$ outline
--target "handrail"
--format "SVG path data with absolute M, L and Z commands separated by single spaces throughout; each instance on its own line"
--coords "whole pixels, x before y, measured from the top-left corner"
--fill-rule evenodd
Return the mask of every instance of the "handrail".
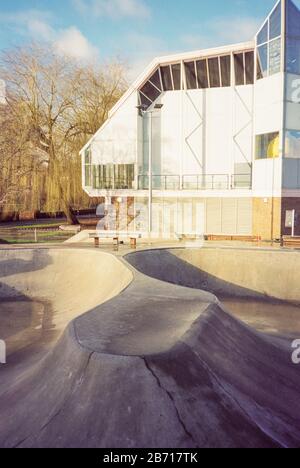
M 171 191 L 186 190 L 196 191 L 205 190 L 224 190 L 247 189 L 251 189 L 252 185 L 252 174 L 235 174 L 231 175 L 225 174 L 204 174 L 184 175 L 181 177 L 178 175 L 152 175 L 152 182 L 153 190 Z M 117 179 L 111 178 L 99 179 L 95 177 L 93 181 L 93 188 L 101 190 L 134 190 L 134 181 L 126 179 Z M 138 190 L 149 190 L 149 175 L 138 175 Z

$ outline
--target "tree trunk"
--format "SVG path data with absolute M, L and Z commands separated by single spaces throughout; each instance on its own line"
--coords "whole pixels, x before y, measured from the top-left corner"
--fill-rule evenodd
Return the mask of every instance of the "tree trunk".
M 64 212 L 67 218 L 68 224 L 71 225 L 78 225 L 80 224 L 76 215 L 75 214 L 74 210 L 72 208 L 68 203 L 64 202 Z

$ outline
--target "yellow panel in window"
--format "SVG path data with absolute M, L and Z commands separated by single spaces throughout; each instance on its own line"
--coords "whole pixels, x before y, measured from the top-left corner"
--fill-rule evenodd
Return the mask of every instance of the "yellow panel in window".
M 268 146 L 267 155 L 268 158 L 275 158 L 279 157 L 279 145 L 280 141 L 279 139 L 279 135 L 277 135 L 269 144 Z

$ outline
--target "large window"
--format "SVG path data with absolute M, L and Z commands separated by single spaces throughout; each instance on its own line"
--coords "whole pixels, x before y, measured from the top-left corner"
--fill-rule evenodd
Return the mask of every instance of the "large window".
M 230 56 L 222 56 L 220 57 L 221 77 L 222 83 L 222 87 L 229 87 L 231 84 L 231 60 Z
M 257 49 L 257 79 L 261 79 L 267 77 L 268 75 L 268 44 L 260 45 Z
M 281 64 L 281 38 L 277 38 L 279 39 L 274 40 L 269 43 L 269 74 L 272 75 L 276 73 L 280 72 Z
M 288 2 L 287 13 L 287 18 L 286 22 L 287 26 L 286 52 L 286 68 L 288 72 L 295 74 L 300 74 L 300 12 L 296 6 L 292 2 Z
M 221 86 L 220 82 L 220 78 L 219 61 L 218 57 L 214 57 L 216 58 L 212 58 L 208 59 L 209 75 L 210 83 L 210 87 L 213 88 L 219 87 Z
M 204 59 L 196 62 L 197 74 L 198 84 L 198 88 L 200 89 L 204 89 L 209 87 L 208 78 L 208 76 L 207 61 Z
M 92 185 L 92 171 L 91 160 L 92 158 L 91 151 L 90 147 L 85 150 L 84 158 L 85 164 L 85 186 L 87 187 L 91 187 Z
M 257 79 L 261 79 L 280 72 L 282 56 L 281 49 L 281 3 L 280 1 L 265 23 L 257 36 Z
M 149 80 L 141 89 L 141 93 L 151 102 L 151 101 L 153 102 L 160 96 L 161 92 L 158 88 L 153 85 Z
M 267 159 L 271 158 L 271 159 L 279 157 L 279 132 L 272 132 L 274 133 L 262 134 L 256 136 L 256 159 Z
M 235 74 L 235 83 L 237 86 L 242 85 L 244 85 L 245 78 L 244 69 L 244 54 L 242 53 L 238 54 L 235 54 L 234 58 Z
M 120 164 L 116 165 L 112 164 L 105 165 L 93 165 L 93 188 L 97 189 L 108 190 L 119 190 L 132 189 L 134 180 L 134 164 Z
M 235 78 L 231 76 L 232 65 L 231 60 L 231 54 L 223 55 L 204 58 L 197 58 L 182 63 L 176 63 L 160 66 L 144 84 L 139 88 L 139 95 L 140 103 L 146 110 L 158 99 L 162 92 L 182 90 L 185 83 L 187 90 L 216 88 L 223 87 L 230 87 Z M 236 85 L 245 85 L 254 83 L 254 51 L 250 50 L 234 55 L 235 77 Z
M 167 66 L 161 67 L 161 72 L 163 88 L 164 91 L 168 91 L 173 90 L 173 86 L 171 72 L 171 68 L 168 64 Z
M 247 85 L 255 83 L 254 82 L 254 52 L 250 51 L 252 52 L 246 52 L 245 55 L 245 67 L 246 83 Z
M 185 65 L 185 69 L 186 79 L 187 89 L 197 89 L 196 75 L 195 62 L 193 61 L 191 62 L 186 62 Z
M 285 157 L 288 158 L 300 159 L 300 130 L 288 130 L 286 131 L 285 142 Z
M 270 16 L 269 21 L 269 39 L 271 40 L 276 38 L 280 36 L 281 34 L 281 2 L 279 2 L 277 6 L 273 12 Z
M 172 72 L 174 88 L 174 90 L 180 90 L 181 88 L 181 64 L 173 64 L 171 68 Z
M 235 82 L 236 86 L 254 84 L 254 53 L 255 52 L 251 51 L 243 53 L 238 53 L 234 55 Z

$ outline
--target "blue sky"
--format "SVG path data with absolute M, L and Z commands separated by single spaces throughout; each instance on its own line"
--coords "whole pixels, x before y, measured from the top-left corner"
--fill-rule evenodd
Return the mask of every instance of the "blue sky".
M 105 60 L 111 57 L 119 57 L 129 63 L 132 75 L 137 74 L 154 56 L 209 47 L 251 39 L 254 34 L 275 3 L 275 0 L 116 0 L 0 0 L 0 50 L 14 45 L 23 44 L 32 40 L 44 40 L 52 42 L 57 50 L 83 60 Z

